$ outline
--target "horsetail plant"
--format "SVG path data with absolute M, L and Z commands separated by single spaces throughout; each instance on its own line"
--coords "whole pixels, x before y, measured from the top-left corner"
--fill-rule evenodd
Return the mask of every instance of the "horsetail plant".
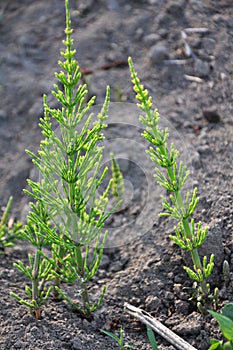
M 123 198 L 124 192 L 124 182 L 122 173 L 120 169 L 120 167 L 114 156 L 114 155 L 111 151 L 110 157 L 111 155 L 112 163 L 112 194 L 115 201 L 117 202 Z
M 162 196 L 162 202 L 165 212 L 160 213 L 160 216 L 171 217 L 177 219 L 178 223 L 174 230 L 176 235 L 171 235 L 170 239 L 174 241 L 181 249 L 190 251 L 193 263 L 193 269 L 183 266 L 190 279 L 194 281 L 198 284 L 196 297 L 198 308 L 202 310 L 211 301 L 217 298 L 217 288 L 214 292 L 214 296 L 210 295 L 210 287 L 207 281 L 212 272 L 214 265 L 214 256 L 212 253 L 208 262 L 206 256 L 201 260 L 198 250 L 205 241 L 208 229 L 207 227 L 202 228 L 202 223 L 198 222 L 196 226 L 192 216 L 198 204 L 197 190 L 195 187 L 191 195 L 189 191 L 184 198 L 182 189 L 188 178 L 189 172 L 186 167 L 182 162 L 178 162 L 178 156 L 179 152 L 175 148 L 173 142 L 169 147 L 168 142 L 169 133 L 167 129 L 160 129 L 159 122 L 160 117 L 157 109 L 153 109 L 153 105 L 152 98 L 141 83 L 133 66 L 132 59 L 129 57 L 129 65 L 133 84 L 139 108 L 145 114 L 139 118 L 145 129 L 142 135 L 151 145 L 147 152 L 152 160 L 156 165 L 155 172 L 155 177 L 159 185 L 170 193 L 169 200 Z
M 51 271 L 53 266 L 47 259 L 43 257 L 43 250 L 47 243 L 51 240 L 52 236 L 56 239 L 56 236 L 49 226 L 49 219 L 46 211 L 41 203 L 37 202 L 36 204 L 31 203 L 31 212 L 29 213 L 27 222 L 21 234 L 21 239 L 29 242 L 34 246 L 35 250 L 34 256 L 29 252 L 28 257 L 29 264 L 26 265 L 20 260 L 13 265 L 24 274 L 31 282 L 31 288 L 26 284 L 25 290 L 27 297 L 27 299 L 21 297 L 17 294 L 10 291 L 10 295 L 20 302 L 23 305 L 27 306 L 37 319 L 39 319 L 41 315 L 41 306 L 47 302 L 52 290 L 52 286 L 45 286 L 46 282 L 52 279 Z
M 12 207 L 13 197 L 11 196 L 8 201 L 5 209 L 0 220 L 0 253 L 1 255 L 4 251 L 6 247 L 7 248 L 13 247 L 15 242 L 17 238 L 20 238 L 21 228 L 22 230 L 22 225 L 20 222 L 16 222 L 11 225 L 9 221 L 9 217 L 11 208 Z
M 106 122 L 110 98 L 110 90 L 107 86 L 105 101 L 95 120 L 91 108 L 96 100 L 94 96 L 87 102 L 87 90 L 86 85 L 80 83 L 81 75 L 79 64 L 75 58 L 76 50 L 72 49 L 73 44 L 69 5 L 69 1 L 65 0 L 66 14 L 66 38 L 63 42 L 65 50 L 60 52 L 64 60 L 57 62 L 62 70 L 55 74 L 63 88 L 59 88 L 55 83 L 53 94 L 60 104 L 61 109 L 51 109 L 47 103 L 47 97 L 44 95 L 44 117 L 40 119 L 40 126 L 44 138 L 41 142 L 38 155 L 27 150 L 40 174 L 39 182 L 28 180 L 31 190 L 24 190 L 28 195 L 32 197 L 37 204 L 32 206 L 28 227 L 25 236 L 36 248 L 35 257 L 29 256 L 30 266 L 25 268 L 20 262 L 16 265 L 32 282 L 32 290 L 27 289 L 27 294 L 31 300 L 28 305 L 31 309 L 38 309 L 42 302 L 46 300 L 51 292 L 51 286 L 44 292 L 44 283 L 53 280 L 53 295 L 54 299 L 63 298 L 80 312 L 87 315 L 96 310 L 100 305 L 105 293 L 106 286 L 102 291 L 98 300 L 92 302 L 89 294 L 88 283 L 96 273 L 100 264 L 107 235 L 104 224 L 115 208 L 109 209 L 108 203 L 112 185 L 112 178 L 105 189 L 101 191 L 100 187 L 108 171 L 107 167 L 101 170 L 104 147 L 99 144 L 104 138 L 102 130 L 107 127 Z M 63 289 L 64 283 L 72 284 L 77 290 L 70 296 Z M 42 248 L 46 244 L 50 249 L 50 253 L 46 254 Z M 44 208 L 42 212 L 37 210 L 37 207 Z

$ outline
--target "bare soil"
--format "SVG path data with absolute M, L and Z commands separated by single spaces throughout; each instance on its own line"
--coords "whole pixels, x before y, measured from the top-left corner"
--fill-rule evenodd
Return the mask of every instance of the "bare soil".
M 157 217 L 161 210 L 160 191 L 153 178 L 153 165 L 145 154 L 146 144 L 140 136 L 140 128 L 134 106 L 134 97 L 127 61 L 128 56 L 132 57 L 138 74 L 152 96 L 160 112 L 162 123 L 169 126 L 171 137 L 176 143 L 181 155 L 191 170 L 189 187 L 197 186 L 200 200 L 195 219 L 209 226 L 208 238 L 202 249 L 201 255 L 215 253 L 215 266 L 213 276 L 210 281 L 212 288 L 218 287 L 220 292 L 220 306 L 232 300 L 233 284 L 233 195 L 233 97 L 232 88 L 233 66 L 233 5 L 231 0 L 211 1 L 189 0 L 99 0 L 70 1 L 72 24 L 78 60 L 84 74 L 83 79 L 88 85 L 90 95 L 97 95 L 96 104 L 103 103 L 106 85 L 110 84 L 112 105 L 109 116 L 109 128 L 106 132 L 106 150 L 114 152 L 121 165 L 127 189 L 127 200 L 123 211 L 114 214 L 109 224 L 110 235 L 100 268 L 90 287 L 93 298 L 99 295 L 102 286 L 107 285 L 106 297 L 101 307 L 90 320 L 82 319 L 64 302 L 56 303 L 51 299 L 43 309 L 42 319 L 37 321 L 26 309 L 8 295 L 11 290 L 24 296 L 24 288 L 28 281 L 12 265 L 19 259 L 26 262 L 28 253 L 32 248 L 20 242 L 12 249 L 8 249 L 0 257 L 0 304 L 0 350 L 68 349 L 73 350 L 109 350 L 118 348 L 114 342 L 98 330 L 102 328 L 117 333 L 122 325 L 125 333 L 125 341 L 142 350 L 151 349 L 144 326 L 125 312 L 123 303 L 128 302 L 149 312 L 173 331 L 199 350 L 208 350 L 210 338 L 222 339 L 216 322 L 209 316 L 202 316 L 191 301 L 189 291 L 192 285 L 183 269 L 184 264 L 190 265 L 190 258 L 171 242 L 168 236 L 173 233 L 173 222 Z M 14 217 L 24 221 L 28 208 L 28 199 L 21 190 L 27 186 L 26 179 L 38 176 L 24 149 L 37 150 L 41 136 L 38 123 L 43 113 L 42 93 L 47 93 L 51 106 L 57 106 L 50 92 L 55 82 L 54 73 L 58 68 L 57 63 L 64 36 L 65 14 L 63 0 L 13 0 L 8 2 L 0 0 L 1 15 L 0 20 L 0 158 L 0 203 L 3 208 L 11 194 L 15 198 L 12 212 Z M 222 266 L 224 259 L 230 263 L 230 282 L 225 286 L 222 271 Z M 194 33 L 186 30 L 189 53 L 181 34 L 188 28 L 206 28 L 203 32 Z M 175 348 L 157 335 L 158 347 L 162 350 Z M 64 286 L 65 290 L 75 293 L 75 287 Z

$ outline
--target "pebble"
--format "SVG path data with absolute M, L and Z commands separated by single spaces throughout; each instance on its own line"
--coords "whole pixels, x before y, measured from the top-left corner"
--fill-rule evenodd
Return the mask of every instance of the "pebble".
M 148 0 L 148 3 L 151 5 L 155 5 L 159 3 L 161 1 L 159 0 Z
M 73 344 L 73 349 L 76 350 L 80 350 L 81 347 L 82 349 L 83 344 L 82 340 L 78 337 L 77 337 L 75 338 L 74 338 L 73 342 L 72 346 Z
M 195 75 L 196 75 L 201 78 L 206 77 L 209 75 L 210 71 L 210 67 L 208 63 L 208 62 L 203 61 L 199 59 L 196 59 L 194 63 L 194 67 Z
M 179 325 L 173 327 L 173 331 L 174 331 L 180 335 L 186 335 L 184 336 L 191 335 L 196 335 L 200 333 L 201 328 L 200 315 L 194 312 L 193 313 L 189 315 L 189 317 L 182 322 L 178 324 Z
M 165 291 L 164 296 L 165 299 L 171 301 L 174 299 L 174 294 L 168 291 Z
M 153 46 L 152 46 L 149 52 L 149 57 L 152 64 L 154 65 L 162 63 L 164 60 L 168 58 L 168 50 L 166 46 L 163 42 L 161 42 L 157 44 Z
M 94 5 L 94 0 L 85 0 L 85 2 L 83 2 L 79 5 L 78 10 L 82 13 L 80 14 L 85 14 L 91 10 L 93 5 Z
M 227 76 L 224 72 L 221 72 L 220 74 L 220 78 L 222 81 L 226 80 Z
M 171 3 L 167 8 L 166 10 L 167 12 L 168 13 L 176 17 L 180 17 L 183 16 L 183 12 L 185 7 L 184 0 L 176 0 L 175 3 Z
M 153 45 L 154 45 L 160 40 L 160 36 L 156 33 L 151 33 L 151 34 L 144 36 L 143 40 L 146 45 L 150 47 Z
M 201 160 L 200 153 L 196 151 L 194 151 L 190 153 L 190 160 L 192 165 L 194 169 L 199 169 L 201 166 Z
M 4 58 L 3 61 L 4 62 L 5 62 L 10 65 L 20 66 L 22 65 L 22 61 L 20 57 L 16 54 L 12 53 L 7 53 Z
M 119 11 L 119 5 L 117 0 L 105 0 L 106 5 L 109 11 Z
M 210 147 L 209 146 L 205 144 L 206 145 L 201 145 L 197 147 L 197 151 L 201 154 L 209 154 L 210 150 Z
M 201 44 L 203 49 L 208 53 L 213 53 L 214 49 L 215 49 L 216 41 L 212 38 L 205 37 L 204 39 L 203 37 Z
M 7 119 L 7 112 L 4 110 L 0 110 L 0 121 L 3 121 Z
M 26 35 L 21 35 L 18 40 L 18 42 L 20 46 L 29 47 L 36 47 L 38 45 L 38 41 L 36 37 L 30 34 L 24 34 Z
M 107 269 L 110 263 L 110 260 L 108 256 L 104 254 L 103 253 L 102 258 L 100 264 L 100 268 L 105 269 Z
M 214 226 L 209 228 L 209 230 L 207 234 L 206 239 L 202 246 L 201 248 L 200 246 L 200 252 L 202 256 L 206 255 L 208 256 L 212 253 L 213 253 L 215 257 L 214 262 L 216 266 L 222 268 L 223 261 L 224 257 L 223 255 L 224 249 L 222 241 L 222 231 L 220 227 L 221 226 L 216 225 Z
M 135 38 L 138 40 L 142 39 L 144 32 L 142 28 L 137 28 L 135 34 Z
M 233 28 L 233 18 L 229 18 L 231 19 L 227 20 L 227 24 L 228 28 Z
M 188 315 L 189 313 L 189 309 L 190 303 L 182 300 L 179 300 L 175 301 L 175 306 L 176 312 L 184 315 Z
M 156 296 L 150 295 L 146 298 L 145 303 L 146 307 L 151 310 L 155 310 L 157 309 L 160 304 L 161 306 L 161 300 Z
M 114 262 L 110 265 L 110 269 L 108 269 L 112 272 L 117 272 L 121 270 L 122 270 L 123 266 L 123 263 L 120 261 L 116 261 Z
M 27 343 L 19 340 L 14 344 L 14 348 L 17 349 L 25 349 L 29 347 L 29 343 Z

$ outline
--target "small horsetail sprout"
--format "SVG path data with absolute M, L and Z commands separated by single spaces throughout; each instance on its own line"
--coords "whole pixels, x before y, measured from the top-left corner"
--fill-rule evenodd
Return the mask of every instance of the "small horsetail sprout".
M 4 251 L 6 247 L 7 248 L 13 247 L 15 242 L 17 238 L 21 238 L 20 237 L 22 226 L 23 225 L 19 222 L 13 223 L 13 225 L 10 225 L 9 216 L 13 201 L 13 197 L 10 197 L 1 218 L 0 219 L 0 253 L 1 255 Z

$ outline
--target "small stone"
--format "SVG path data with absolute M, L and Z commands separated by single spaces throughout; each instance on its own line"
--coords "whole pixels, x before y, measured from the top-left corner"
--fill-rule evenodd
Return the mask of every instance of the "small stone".
M 212 123 L 216 123 L 220 122 L 220 116 L 217 110 L 215 109 L 206 109 L 202 111 L 203 115 L 208 122 Z
M 119 7 L 118 1 L 114 0 L 105 0 L 106 5 L 108 10 L 111 11 L 119 11 L 120 8 Z
M 233 18 L 229 18 L 231 19 L 227 20 L 227 24 L 228 28 L 233 28 Z
M 212 53 L 214 50 L 216 45 L 216 41 L 212 38 L 206 38 L 208 37 L 202 39 L 202 48 L 208 53 Z
M 143 35 L 144 32 L 142 28 L 137 28 L 135 34 L 135 38 L 138 40 L 142 39 Z
M 148 0 L 148 3 L 151 5 L 155 5 L 159 3 L 159 0 Z
M 73 349 L 76 350 L 80 350 L 80 349 L 83 345 L 83 344 L 80 338 L 79 337 L 75 337 L 77 338 L 74 338 L 73 342 L 72 346 L 73 344 Z
M 34 35 L 30 34 L 24 34 L 26 35 L 21 35 L 18 40 L 18 42 L 20 46 L 29 47 L 36 47 L 38 45 L 38 41 Z
M 215 257 L 214 262 L 216 266 L 222 268 L 223 261 L 224 257 L 223 254 L 224 250 L 222 236 L 222 231 L 220 226 L 216 225 L 214 226 L 209 228 L 206 238 L 205 242 L 203 244 L 200 248 L 200 251 L 201 255 L 206 256 L 204 255 L 209 256 L 211 251 L 214 255 Z
M 107 255 L 103 254 L 102 257 L 100 264 L 100 268 L 105 269 L 107 269 L 109 265 L 110 261 L 109 257 Z
M 189 317 L 182 322 L 181 322 L 177 325 L 173 327 L 173 331 L 180 335 L 184 336 L 191 335 L 196 335 L 200 333 L 201 328 L 201 324 L 200 320 L 201 316 L 195 312 L 194 312 L 188 316 Z
M 194 70 L 196 75 L 201 78 L 203 77 L 207 77 L 209 75 L 210 71 L 210 67 L 208 63 L 209 62 L 205 62 L 199 59 L 196 59 L 194 65 Z
M 6 120 L 7 118 L 7 112 L 4 110 L 0 110 L 0 121 Z
M 166 46 L 163 42 L 161 42 L 157 44 L 153 46 L 152 46 L 149 52 L 149 56 L 151 63 L 156 65 L 161 63 L 166 59 L 168 58 L 168 50 Z
M 190 160 L 192 165 L 195 169 L 199 169 L 201 167 L 201 163 L 200 154 L 199 152 L 193 151 L 192 153 L 191 151 L 190 157 L 191 159 Z
M 175 2 L 170 4 L 167 8 L 166 10 L 167 12 L 168 13 L 175 17 L 179 17 L 183 16 L 183 12 L 184 12 L 185 5 L 183 0 L 176 0 Z
M 7 53 L 4 58 L 4 62 L 5 60 L 7 64 L 16 66 L 20 66 L 22 63 L 20 58 L 17 54 L 11 53 Z
M 120 261 L 117 261 L 113 262 L 110 266 L 110 271 L 113 272 L 117 272 L 121 270 L 122 270 L 123 266 L 123 263 Z
M 94 1 L 92 0 L 86 0 L 86 1 L 81 3 L 78 8 L 78 10 L 82 13 L 80 14 L 85 14 L 90 11 L 94 3 Z
M 184 104 L 184 101 L 182 97 L 177 97 L 176 102 L 177 105 L 181 105 Z
M 31 314 L 26 314 L 22 319 L 22 323 L 23 325 L 27 325 L 31 324 L 34 320 L 34 316 L 30 315 Z
M 160 304 L 161 306 L 161 300 L 156 296 L 149 295 L 146 299 L 145 302 L 146 307 L 150 310 L 155 310 L 157 309 Z
M 227 76 L 225 73 L 221 72 L 220 74 L 220 78 L 222 81 L 226 80 Z
M 176 312 L 184 315 L 188 315 L 189 313 L 189 309 L 190 303 L 182 300 L 179 300 L 175 301 L 175 306 Z
M 164 298 L 167 300 L 172 301 L 174 298 L 174 294 L 168 291 L 165 291 Z
M 202 145 L 201 145 L 197 147 L 197 151 L 201 154 L 209 154 L 210 152 L 210 147 L 206 144 Z
M 29 344 L 25 342 L 19 340 L 14 344 L 14 348 L 17 349 L 24 349 L 28 348 Z
M 144 36 L 143 40 L 146 45 L 150 47 L 153 45 L 155 45 L 157 41 L 158 42 L 160 40 L 160 36 L 156 33 L 151 33 L 151 34 Z

